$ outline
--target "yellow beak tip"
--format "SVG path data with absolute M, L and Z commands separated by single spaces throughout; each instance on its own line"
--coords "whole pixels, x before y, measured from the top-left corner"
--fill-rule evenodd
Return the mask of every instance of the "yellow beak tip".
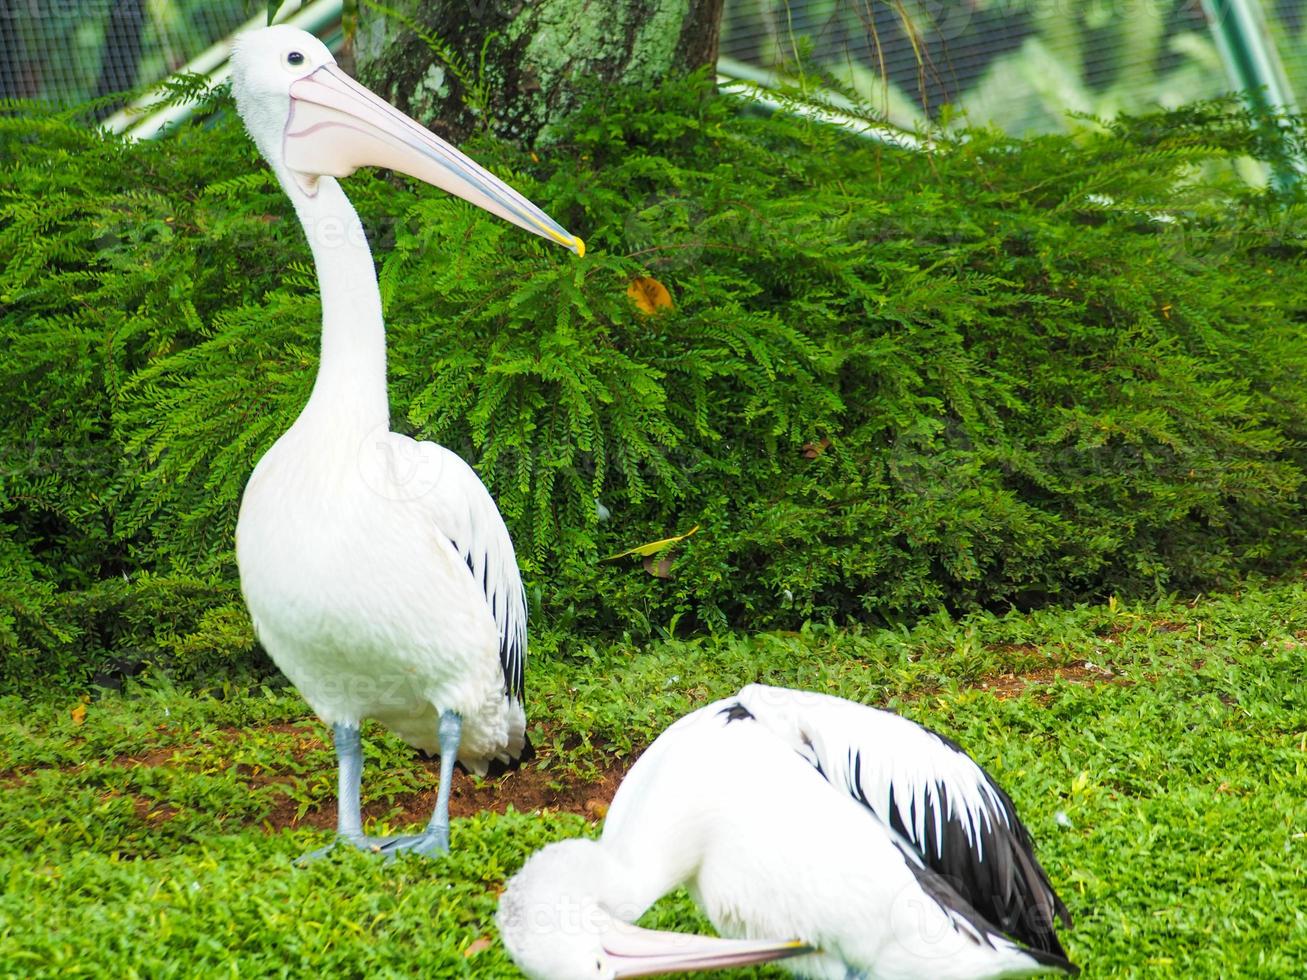
M 574 236 L 574 250 L 578 258 L 584 257 L 586 249 L 584 241 L 578 237 Z

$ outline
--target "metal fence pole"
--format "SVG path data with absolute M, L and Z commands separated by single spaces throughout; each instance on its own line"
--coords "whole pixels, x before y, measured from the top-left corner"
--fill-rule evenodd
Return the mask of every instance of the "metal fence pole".
M 1258 0 L 1202 0 L 1202 5 L 1212 29 L 1218 49 L 1232 83 L 1239 89 L 1254 110 L 1269 117 L 1279 114 L 1298 115 L 1298 109 L 1277 49 L 1269 33 L 1266 20 Z M 1286 152 L 1273 165 L 1273 181 L 1282 190 L 1289 190 L 1297 185 L 1303 174 L 1303 161 Z

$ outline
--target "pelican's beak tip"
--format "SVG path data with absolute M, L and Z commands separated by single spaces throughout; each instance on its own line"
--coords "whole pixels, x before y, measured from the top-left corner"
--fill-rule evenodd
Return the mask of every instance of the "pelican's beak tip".
M 573 235 L 573 245 L 571 246 L 578 258 L 583 258 L 585 254 L 586 248 L 584 241 L 579 237 Z

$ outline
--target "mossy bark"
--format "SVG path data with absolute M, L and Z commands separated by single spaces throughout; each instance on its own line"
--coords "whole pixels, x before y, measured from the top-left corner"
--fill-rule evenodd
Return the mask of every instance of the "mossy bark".
M 454 141 L 484 129 L 527 145 L 548 141 L 551 127 L 566 116 L 587 88 L 618 83 L 643 85 L 715 63 L 723 0 L 393 0 L 386 15 L 363 4 L 354 50 L 361 80 L 402 109 Z

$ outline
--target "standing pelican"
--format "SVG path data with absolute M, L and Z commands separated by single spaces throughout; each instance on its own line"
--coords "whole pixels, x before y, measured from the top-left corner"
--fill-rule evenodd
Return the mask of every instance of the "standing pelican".
M 1062 955 L 1019 945 L 977 911 L 950 881 L 929 866 L 913 843 L 761 720 L 739 697 L 700 708 L 665 731 L 633 766 L 614 797 L 600 841 L 572 840 L 550 845 L 528 860 L 500 897 L 499 926 L 509 954 L 532 980 L 601 980 L 634 975 L 625 945 L 634 921 L 660 896 L 683 884 L 721 934 L 780 948 L 786 940 L 812 949 L 781 964 L 801 976 L 831 980 L 965 980 L 1077 971 Z M 916 756 L 928 768 L 915 777 L 963 797 L 968 775 L 931 767 L 941 759 Z M 645 947 L 686 945 L 701 937 L 645 936 Z M 877 757 L 893 757 L 904 744 L 899 741 L 874 746 Z M 661 970 L 683 969 L 666 953 Z
M 262 645 L 333 733 L 339 766 L 338 837 L 363 849 L 433 855 L 449 849 L 448 801 L 454 761 L 484 775 L 491 763 L 514 764 L 526 750 L 523 675 L 526 653 L 526 603 L 510 537 L 492 499 L 468 464 L 445 448 L 390 432 L 381 303 L 375 271 L 359 218 L 336 180 L 364 165 L 385 166 L 443 188 L 497 215 L 583 255 L 584 244 L 507 185 L 341 72 L 325 45 L 301 30 L 279 26 L 246 33 L 237 40 L 232 59 L 233 94 L 244 124 L 295 207 L 314 257 L 323 309 L 321 356 L 315 385 L 303 412 L 256 465 L 241 502 L 236 547 L 243 593 Z M 360 724 L 365 717 L 378 719 L 408 743 L 442 757 L 436 810 L 423 834 L 371 839 L 362 832 Z

